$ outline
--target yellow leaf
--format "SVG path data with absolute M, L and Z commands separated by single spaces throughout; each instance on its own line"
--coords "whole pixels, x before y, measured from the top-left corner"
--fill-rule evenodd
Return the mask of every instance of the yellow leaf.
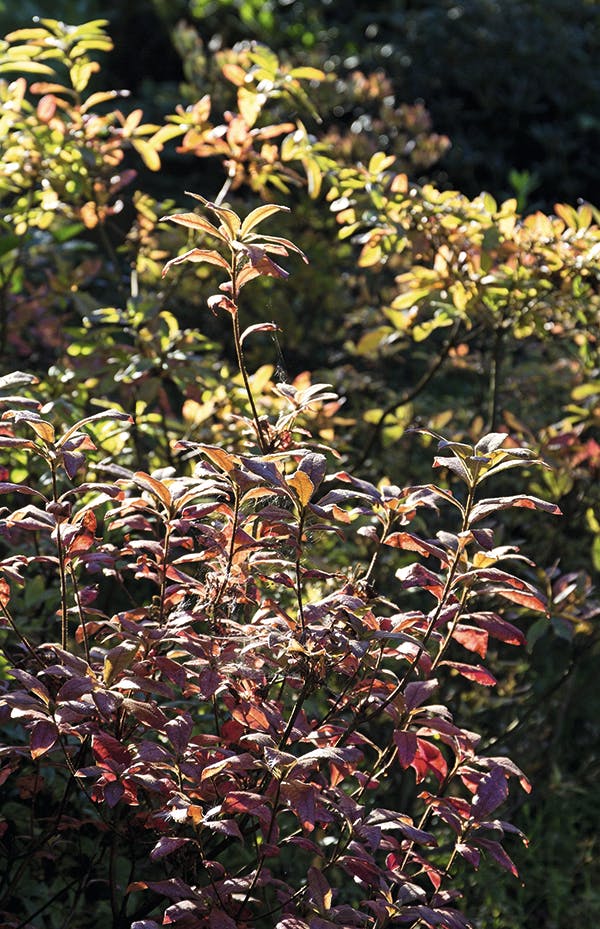
M 314 491 L 314 484 L 306 473 L 298 470 L 287 482 L 288 486 L 292 487 L 296 494 L 302 508 L 306 507 L 310 500 Z
M 53 444 L 55 439 L 55 431 L 53 427 L 50 423 L 44 422 L 29 421 L 28 424 L 40 439 L 47 444 Z
M 303 66 L 302 67 L 294 68 L 290 73 L 291 77 L 298 79 L 314 80 L 319 81 L 325 80 L 326 74 L 321 70 L 313 67 Z
M 48 31 L 46 29 L 38 28 L 24 28 L 11 32 L 5 36 L 5 40 L 9 42 L 48 39 L 49 35 Z
M 289 212 L 289 208 L 285 206 L 281 206 L 274 204 L 265 204 L 251 211 L 241 224 L 240 235 L 242 239 L 258 225 L 270 216 L 281 211 Z
M 265 95 L 254 92 L 245 87 L 240 87 L 238 91 L 238 106 L 240 113 L 247 125 L 250 129 L 254 125 L 262 109 L 263 104 L 267 101 Z
M 319 195 L 321 189 L 322 179 L 322 173 L 318 165 L 314 159 L 303 159 L 302 163 L 306 173 L 308 182 L 308 192 L 311 199 L 316 199 Z
M 410 290 L 395 297 L 391 305 L 393 309 L 400 310 L 409 309 L 431 293 L 431 288 L 415 288 L 414 290 Z
M 99 104 L 115 98 L 120 95 L 118 91 L 108 91 L 104 92 L 99 92 L 91 94 L 83 104 L 80 109 L 81 113 L 86 113 L 91 108 Z
M 103 675 L 104 682 L 107 686 L 111 686 L 115 681 L 120 673 L 131 665 L 138 652 L 139 647 L 137 643 L 125 642 L 110 650 L 106 655 L 104 660 Z
M 376 175 L 391 167 L 396 161 L 395 156 L 389 156 L 382 152 L 376 152 L 371 158 L 369 162 L 368 170 L 370 174 Z
M 214 236 L 220 239 L 224 242 L 227 242 L 226 237 L 213 225 L 206 219 L 191 212 L 170 215 L 161 217 L 159 221 L 170 221 L 183 226 L 201 231 Z
M 12 61 L 6 61 L 0 64 L 0 72 L 15 71 L 26 73 L 46 74 L 54 76 L 55 72 L 51 67 L 36 61 L 22 60 L 16 60 Z
M 225 64 L 221 69 L 225 78 L 235 85 L 239 87 L 244 84 L 246 77 L 246 71 L 241 66 L 233 64 Z
M 158 153 L 154 147 L 142 139 L 131 139 L 131 143 L 146 166 L 151 171 L 160 171 L 160 159 Z

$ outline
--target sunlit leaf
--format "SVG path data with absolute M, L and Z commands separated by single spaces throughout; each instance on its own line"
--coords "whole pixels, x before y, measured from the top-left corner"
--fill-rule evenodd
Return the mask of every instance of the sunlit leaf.
M 289 212 L 289 207 L 273 204 L 265 204 L 251 211 L 243 221 L 240 230 L 240 238 L 244 238 L 258 225 L 270 216 L 280 212 Z

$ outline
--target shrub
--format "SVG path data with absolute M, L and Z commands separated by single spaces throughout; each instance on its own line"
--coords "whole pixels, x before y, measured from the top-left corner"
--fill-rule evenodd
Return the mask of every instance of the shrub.
M 506 434 L 488 434 L 474 446 L 440 440 L 436 464 L 458 479 L 457 492 L 430 484 L 407 488 L 358 480 L 346 471 L 328 474 L 331 454 L 296 425 L 299 410 L 329 396 L 316 386 L 302 396 L 287 384 L 278 387 L 289 408 L 276 422 L 259 415 L 245 364 L 243 343 L 262 327 L 239 328 L 241 290 L 256 277 L 288 275 L 275 259 L 297 250 L 291 241 L 257 231 L 280 207 L 264 204 L 242 220 L 230 209 L 205 202 L 216 223 L 197 213 L 174 214 L 171 220 L 212 237 L 217 248 L 196 248 L 168 262 L 164 271 L 183 261 L 207 262 L 225 272 L 226 280 L 208 305 L 229 316 L 250 416 L 241 415 L 246 437 L 239 451 L 190 441 L 177 443 L 178 466 L 151 474 L 97 461 L 90 431 L 100 419 L 123 429 L 125 414 L 108 410 L 86 417 L 59 436 L 32 397 L 9 397 L 0 444 L 38 459 L 46 466 L 36 485 L 5 481 L 1 489 L 8 497 L 2 527 L 8 552 L 2 560 L 2 621 L 14 634 L 7 650 L 13 661 L 3 701 L 6 736 L 3 771 L 9 792 L 2 831 L 7 857 L 3 918 L 12 926 L 25 890 L 30 908 L 26 923 L 41 913 L 58 926 L 54 901 L 68 899 L 71 913 L 94 898 L 108 901 L 114 927 L 154 928 L 160 897 L 169 899 L 163 920 L 184 927 L 386 925 L 466 926 L 452 878 L 457 855 L 477 867 L 483 854 L 515 873 L 501 838 L 517 829 L 497 816 L 513 776 L 528 790 L 527 779 L 508 758 L 477 754 L 478 736 L 454 720 L 448 701 L 456 675 L 489 688 L 496 680 L 483 663 L 490 639 L 522 645 L 524 633 L 503 615 L 502 602 L 526 611 L 547 609 L 544 598 L 528 581 L 506 569 L 505 561 L 529 562 L 511 545 L 496 546 L 490 521 L 504 508 L 558 509 L 528 494 L 480 497 L 480 484 L 506 469 L 534 463 L 532 452 L 506 444 Z M 331 537 L 357 531 L 373 550 L 369 562 L 330 569 Z M 398 551 L 396 591 L 375 589 L 377 563 Z M 28 619 L 27 591 L 44 579 L 37 624 Z M 446 510 L 445 529 L 428 538 L 426 513 Z M 412 816 L 398 797 L 416 791 Z M 31 380 L 18 374 L 2 382 L 7 389 Z M 23 832 L 23 803 L 36 813 Z M 43 899 L 30 885 L 46 874 Z M 184 463 L 199 458 L 191 474 Z
M 2 51 L 3 153 L 14 168 L 4 183 L 4 251 L 0 257 L 4 372 L 20 361 L 31 373 L 7 376 L 0 442 L 7 451 L 0 476 L 7 505 L 2 516 L 5 764 L 4 910 L 18 926 L 26 898 L 30 925 L 63 925 L 65 904 L 122 927 L 161 919 L 160 891 L 175 896 L 168 918 L 207 921 L 216 885 L 231 919 L 311 924 L 355 919 L 425 921 L 461 925 L 453 894 L 464 888 L 482 925 L 505 929 L 480 875 L 467 876 L 482 852 L 510 869 L 497 824 L 487 836 L 477 815 L 480 792 L 504 796 L 510 754 L 549 792 L 555 783 L 538 765 L 542 744 L 565 779 L 583 777 L 569 760 L 595 730 L 591 662 L 596 640 L 589 557 L 598 559 L 597 423 L 598 216 L 586 204 L 524 218 L 515 203 L 444 191 L 408 176 L 425 169 L 444 141 L 430 134 L 424 112 L 398 109 L 382 77 L 356 73 L 345 81 L 255 44 L 196 58 L 178 104 L 151 124 L 121 94 L 84 83 L 99 78 L 95 54 L 111 45 L 101 22 L 74 28 L 50 19 L 10 36 Z M 151 195 L 149 169 L 163 163 L 159 189 L 172 192 L 167 173 L 177 162 L 217 196 L 202 211 L 174 214 L 173 201 Z M 536 836 L 552 818 L 535 795 L 522 806 L 513 792 L 505 820 L 531 821 Z M 513 539 L 551 566 L 545 573 L 522 560 L 519 579 L 495 563 L 515 556 Z M 566 512 L 559 532 L 529 518 L 547 494 Z M 568 752 L 556 746 L 561 720 L 587 706 Z M 572 860 L 586 860 L 590 835 L 574 828 L 562 834 Z M 276 298 L 287 255 L 311 255 L 286 282 L 285 307 Z M 428 484 L 430 449 L 444 430 L 438 487 Z M 527 656 L 520 614 L 532 608 L 545 614 L 527 630 Z M 342 90 L 347 109 L 335 128 L 328 109 Z M 500 681 L 495 697 L 488 669 L 465 658 L 465 648 L 486 661 Z M 435 687 L 435 698 L 412 705 L 413 685 Z M 393 155 L 378 149 L 386 123 L 394 126 Z M 355 106 L 369 110 L 358 134 L 347 125 Z M 482 505 L 479 484 L 491 473 L 496 495 Z M 277 216 L 281 236 L 262 236 L 259 223 Z M 520 495 L 509 466 L 523 464 Z M 270 203 L 276 192 L 294 208 L 289 212 Z M 469 525 L 483 511 L 491 529 Z M 562 789 L 577 816 L 576 790 Z M 404 434 L 417 418 L 422 439 Z M 431 529 L 439 507 L 445 529 Z M 534 878 L 529 899 L 543 899 Z M 554 470 L 531 466 L 543 456 Z M 415 159 L 401 154 L 407 138 Z

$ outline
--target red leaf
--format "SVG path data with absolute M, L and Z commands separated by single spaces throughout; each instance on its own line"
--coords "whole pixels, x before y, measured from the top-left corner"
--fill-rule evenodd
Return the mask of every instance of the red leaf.
M 447 764 L 442 754 L 438 748 L 430 742 L 422 738 L 417 738 L 417 750 L 414 758 L 410 765 L 415 770 L 417 783 L 423 780 L 430 772 L 436 777 L 439 783 L 443 781 L 447 773 Z
M 93 751 L 96 758 L 100 763 L 114 762 L 119 765 L 128 765 L 131 760 L 129 752 L 118 740 L 106 733 L 102 732 L 93 736 L 92 745 Z
M 453 632 L 453 638 L 461 645 L 465 648 L 485 658 L 487 652 L 488 640 L 488 633 L 481 629 L 464 625 L 458 625 Z
M 500 588 L 494 588 L 487 591 L 489 594 L 493 594 L 501 596 L 506 599 L 519 605 L 538 612 L 542 612 L 546 614 L 548 609 L 546 600 L 540 595 L 512 589 Z
M 411 533 L 405 532 L 396 532 L 386 537 L 385 544 L 393 547 L 417 552 L 425 557 L 433 556 L 438 559 L 443 567 L 448 566 L 448 557 L 445 551 L 438 546 L 430 542 L 421 539 Z
M 271 812 L 265 803 L 263 797 L 259 794 L 241 791 L 231 791 L 224 799 L 221 810 L 223 814 L 240 813 L 245 813 L 252 816 L 256 816 L 261 822 L 269 822 L 271 817 Z
M 487 631 L 489 635 L 508 644 L 517 645 L 524 645 L 526 640 L 524 634 L 515 626 L 495 613 L 491 612 L 481 612 L 479 613 L 468 614 L 468 618 Z
M 315 803 L 316 789 L 313 785 L 304 783 L 297 780 L 288 781 L 281 787 L 281 798 L 291 809 L 297 816 L 303 828 L 310 832 L 314 830 L 316 819 L 316 807 Z
M 481 665 L 475 665 L 475 666 L 457 662 L 443 661 L 440 664 L 454 669 L 462 676 L 484 686 L 494 686 L 497 682 L 491 673 Z

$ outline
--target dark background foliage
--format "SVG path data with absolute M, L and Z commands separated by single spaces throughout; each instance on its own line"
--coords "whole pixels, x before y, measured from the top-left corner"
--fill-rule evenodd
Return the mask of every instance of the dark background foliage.
M 116 49 L 109 66 L 111 81 L 150 99 L 158 84 L 181 81 L 183 68 L 172 41 L 173 28 L 184 19 L 197 25 L 205 45 L 227 47 L 243 39 L 258 39 L 276 50 L 285 49 L 294 57 L 329 64 L 339 73 L 355 67 L 367 71 L 383 68 L 390 77 L 397 97 L 405 102 L 423 101 L 431 114 L 436 131 L 450 136 L 453 146 L 435 170 L 439 179 L 473 197 L 484 188 L 501 197 L 510 193 L 524 171 L 531 203 L 548 207 L 557 201 L 598 200 L 597 148 L 600 141 L 600 13 L 597 0 L 515 0 L 509 4 L 496 0 L 449 0 L 362 4 L 348 8 L 321 0 L 225 0 L 151 0 L 132 0 L 128 4 L 75 0 L 56 3 L 27 1 L 18 7 L 19 24 L 34 15 L 48 15 L 73 23 L 100 16 L 109 18 Z M 5 3 L 0 15 L 3 32 L 14 27 L 17 14 L 14 4 Z

